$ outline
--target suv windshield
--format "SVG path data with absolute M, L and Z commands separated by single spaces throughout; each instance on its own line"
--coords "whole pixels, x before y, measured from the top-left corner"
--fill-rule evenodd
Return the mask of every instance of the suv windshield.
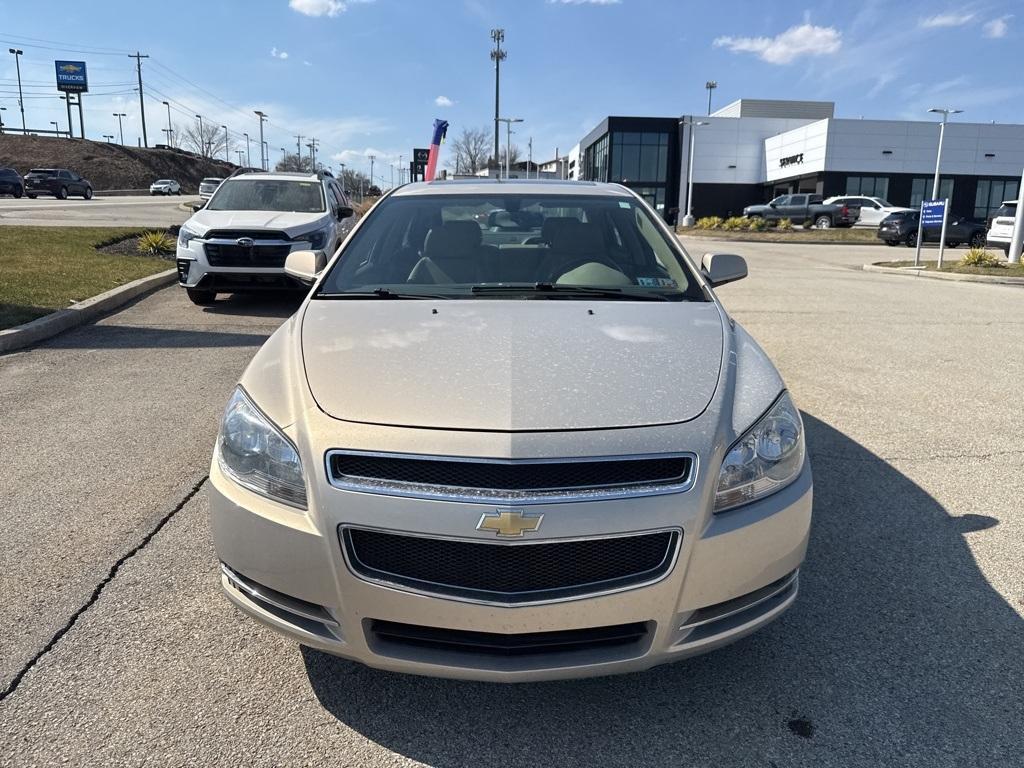
M 251 179 L 239 178 L 229 180 L 221 184 L 206 207 L 207 210 L 234 210 L 318 213 L 326 210 L 321 184 L 317 181 L 266 179 Z
M 1014 218 L 1016 215 L 1016 203 L 1004 202 L 992 217 L 1009 217 Z
M 424 195 L 390 197 L 381 202 L 356 231 L 341 257 L 321 284 L 317 297 L 373 296 L 399 298 L 422 296 L 453 298 L 572 298 L 577 297 L 642 300 L 706 300 L 702 290 L 678 252 L 645 209 L 632 198 L 609 195 L 544 195 L 498 192 L 492 194 Z
M 29 175 L 42 176 L 56 176 L 58 172 L 54 169 L 30 169 Z

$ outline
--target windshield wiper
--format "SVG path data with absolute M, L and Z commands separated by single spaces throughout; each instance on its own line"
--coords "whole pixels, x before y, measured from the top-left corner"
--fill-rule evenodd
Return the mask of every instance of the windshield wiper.
M 561 285 L 548 282 L 538 282 L 531 284 L 497 284 L 475 285 L 471 289 L 474 294 L 494 294 L 531 292 L 545 296 L 560 297 L 579 297 L 647 301 L 667 301 L 671 300 L 668 295 L 650 292 L 627 292 L 620 288 L 604 288 L 589 286 Z
M 412 299 L 448 299 L 452 296 L 440 294 L 430 294 L 399 292 L 384 288 L 377 288 L 370 291 L 349 291 L 329 293 L 318 293 L 315 298 L 334 299 L 345 299 L 349 298 L 360 299 L 393 299 L 397 300 Z

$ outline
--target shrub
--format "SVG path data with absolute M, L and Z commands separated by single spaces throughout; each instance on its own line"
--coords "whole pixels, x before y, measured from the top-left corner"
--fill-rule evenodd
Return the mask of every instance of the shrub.
M 752 231 L 763 231 L 768 227 L 768 223 L 762 217 L 752 217 L 746 220 L 746 229 Z
M 1002 260 L 997 256 L 987 251 L 983 248 L 971 248 L 959 262 L 960 266 L 991 267 L 996 267 L 1003 266 Z
M 715 216 L 703 217 L 696 221 L 695 226 L 697 229 L 712 230 L 721 228 L 724 220 L 721 217 Z
M 173 253 L 175 250 L 175 240 L 169 236 L 166 232 L 150 231 L 142 234 L 139 239 L 137 249 L 140 254 L 156 256 Z
M 742 230 L 748 228 L 748 220 L 743 217 L 734 217 L 727 218 L 722 224 L 720 228 L 730 231 Z
M 779 230 L 788 231 L 792 231 L 794 228 L 792 221 L 788 218 L 783 218 L 778 221 L 777 226 Z

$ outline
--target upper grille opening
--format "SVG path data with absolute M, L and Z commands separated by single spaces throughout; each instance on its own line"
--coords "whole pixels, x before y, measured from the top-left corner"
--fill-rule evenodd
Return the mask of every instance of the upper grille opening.
M 674 455 L 650 457 L 541 461 L 519 460 L 475 460 L 406 456 L 383 456 L 333 451 L 328 465 L 334 482 L 347 485 L 386 486 L 406 486 L 490 495 L 519 494 L 537 494 L 630 488 L 636 486 L 682 485 L 688 481 L 692 467 L 692 457 Z

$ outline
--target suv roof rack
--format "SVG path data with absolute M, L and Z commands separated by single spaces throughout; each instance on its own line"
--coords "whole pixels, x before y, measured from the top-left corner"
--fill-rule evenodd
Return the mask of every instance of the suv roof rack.
M 265 172 L 259 168 L 243 167 L 239 167 L 226 178 L 232 178 L 239 175 L 250 173 L 261 173 Z
M 330 178 L 333 179 L 334 177 L 330 171 L 326 169 L 319 169 L 316 173 L 318 179 Z

